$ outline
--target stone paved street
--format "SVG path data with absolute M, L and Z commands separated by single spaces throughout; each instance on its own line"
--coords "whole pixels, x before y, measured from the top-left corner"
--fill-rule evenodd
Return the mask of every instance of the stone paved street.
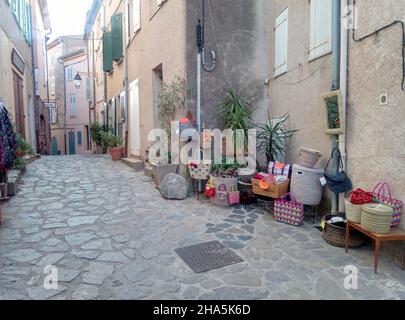
M 351 251 L 351 255 L 345 255 L 343 249 L 332 247 L 325 243 L 311 221 L 299 228 L 277 223 L 267 214 L 263 216 L 260 210 L 253 207 L 235 209 L 215 207 L 192 198 L 182 201 L 164 201 L 149 179 L 142 173 L 135 172 L 120 162 L 114 163 L 106 156 L 45 157 L 29 166 L 20 192 L 4 208 L 4 224 L 0 231 L 0 299 L 298 299 L 405 299 L 405 272 L 392 262 L 381 259 L 380 275 L 373 274 L 373 255 L 371 247 Z M 175 253 L 173 249 L 212 240 L 219 240 L 243 258 L 246 262 L 202 274 L 194 274 Z M 359 290 L 347 291 L 343 286 L 345 275 L 342 268 L 347 265 L 356 265 L 360 271 Z M 44 266 L 53 265 L 58 268 L 60 285 L 57 290 L 44 290 Z

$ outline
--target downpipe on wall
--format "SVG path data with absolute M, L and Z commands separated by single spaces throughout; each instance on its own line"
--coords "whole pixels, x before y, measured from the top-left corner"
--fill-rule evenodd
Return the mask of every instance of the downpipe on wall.
M 332 7 L 332 81 L 331 90 L 335 91 L 340 89 L 340 85 L 341 79 L 340 79 L 341 40 L 341 3 L 345 1 L 337 0 L 333 0 Z M 339 214 L 339 196 L 333 193 L 332 198 L 332 203 L 331 214 Z M 337 175 L 339 168 L 339 162 L 338 155 L 335 151 L 333 154 L 333 175 Z M 339 141 L 338 136 L 333 136 L 333 148 L 339 148 Z
M 347 117 L 347 90 L 348 62 L 348 53 L 349 25 L 348 21 L 350 12 L 348 12 L 349 0 L 342 0 L 341 3 L 341 33 L 340 68 L 340 87 L 342 94 L 342 103 L 343 123 L 344 131 L 345 133 L 339 136 L 339 147 L 342 157 L 344 169 L 347 171 L 347 155 L 346 151 Z M 338 199 L 339 207 L 339 212 L 345 212 L 345 194 L 340 194 Z

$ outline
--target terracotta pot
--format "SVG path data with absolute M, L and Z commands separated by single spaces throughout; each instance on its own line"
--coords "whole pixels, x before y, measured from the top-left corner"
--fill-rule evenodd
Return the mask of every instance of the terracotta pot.
M 124 147 L 118 147 L 114 148 L 111 148 L 110 147 L 109 152 L 111 156 L 113 161 L 118 161 L 122 160 L 123 155 Z

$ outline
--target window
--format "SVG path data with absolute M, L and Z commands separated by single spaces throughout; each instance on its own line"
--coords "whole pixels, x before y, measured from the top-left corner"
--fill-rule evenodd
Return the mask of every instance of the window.
M 56 89 L 55 76 L 53 76 L 55 75 L 51 76 L 50 83 L 50 93 L 51 95 L 55 95 L 56 91 Z
M 331 34 L 332 32 L 332 0 L 311 0 L 310 5 L 310 44 L 309 59 L 312 60 L 322 56 L 331 52 L 332 48 Z
M 133 0 L 133 5 L 132 9 L 133 15 L 133 27 L 134 33 L 135 33 L 140 30 L 141 26 L 141 1 L 139 0 Z
M 72 67 L 68 67 L 67 70 L 67 79 L 68 81 L 72 81 L 73 79 L 73 69 Z
M 51 108 L 50 110 L 51 124 L 55 125 L 56 123 L 57 125 L 58 119 L 58 110 L 56 106 L 55 108 Z
M 76 117 L 76 96 L 77 95 L 73 94 L 71 95 L 70 96 L 70 117 L 72 118 Z
M 275 66 L 274 68 L 275 76 L 277 76 L 287 72 L 288 64 L 288 8 L 276 18 L 275 29 Z
M 77 134 L 78 141 L 78 145 L 80 145 L 81 147 L 82 143 L 82 131 L 78 131 Z

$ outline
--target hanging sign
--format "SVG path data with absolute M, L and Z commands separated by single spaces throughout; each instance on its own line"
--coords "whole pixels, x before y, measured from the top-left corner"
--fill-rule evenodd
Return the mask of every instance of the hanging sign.
M 22 74 L 24 74 L 25 68 L 25 63 L 21 56 L 19 55 L 15 49 L 13 49 L 11 59 L 12 59 L 12 63 L 18 70 Z

